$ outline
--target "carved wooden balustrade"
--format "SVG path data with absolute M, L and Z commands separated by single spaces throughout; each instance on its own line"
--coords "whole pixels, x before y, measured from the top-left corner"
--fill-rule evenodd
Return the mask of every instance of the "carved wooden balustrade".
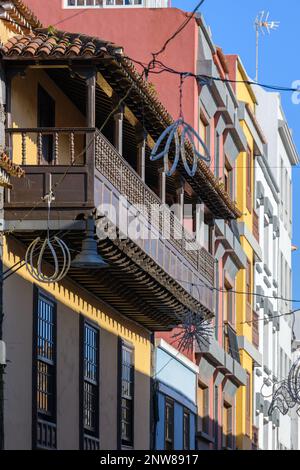
M 194 270 L 195 278 L 193 284 L 198 287 L 204 284 L 214 285 L 214 259 L 210 253 L 196 242 L 192 240 L 192 236 L 183 226 L 175 215 L 165 205 L 162 209 L 160 199 L 145 183 L 134 170 L 102 134 L 97 133 L 96 139 L 95 158 L 96 167 L 117 190 L 122 195 L 126 196 L 129 203 L 138 208 L 144 217 L 160 234 L 167 235 L 168 241 L 171 248 L 169 263 L 172 265 L 172 251 L 174 255 L 180 253 L 188 261 L 186 279 L 190 281 L 193 275 Z M 170 231 L 166 230 L 165 221 L 169 222 Z M 156 257 L 161 265 L 158 253 Z M 180 279 L 184 279 L 185 275 L 183 273 Z M 174 275 L 175 265 L 173 267 L 173 277 Z M 173 266 L 168 266 L 171 271 Z M 159 252 L 159 245 L 156 251 Z
M 33 220 L 47 219 L 46 205 L 42 200 L 52 186 L 55 190 L 55 200 L 52 208 L 60 211 L 65 220 L 73 220 L 80 214 L 88 214 L 102 202 L 112 198 L 113 193 L 127 198 L 131 210 L 141 214 L 153 237 L 143 240 L 132 240 L 158 263 L 171 277 L 179 282 L 192 296 L 198 300 L 210 311 L 214 311 L 214 294 L 212 288 L 214 284 L 214 259 L 207 250 L 192 239 L 192 235 L 185 229 L 179 220 L 167 206 L 161 206 L 161 200 L 146 184 L 130 165 L 101 133 L 93 128 L 15 128 L 7 130 L 7 147 L 12 160 L 22 165 L 26 172 L 26 178 L 16 182 L 14 189 L 7 197 L 5 205 L 6 217 L 18 220 L 39 200 L 38 208 L 29 214 Z

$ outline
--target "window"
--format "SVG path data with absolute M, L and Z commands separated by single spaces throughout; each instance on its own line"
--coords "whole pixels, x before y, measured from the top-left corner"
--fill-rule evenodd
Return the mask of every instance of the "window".
M 231 357 L 239 363 L 240 363 L 240 359 L 238 343 L 236 332 L 233 329 L 228 323 L 226 326 L 225 324 L 225 336 L 224 334 L 225 342 L 224 349 Z
M 229 323 L 232 324 L 234 323 L 233 300 L 233 295 L 232 288 L 229 283 L 225 280 L 224 289 L 224 321 Z
M 224 184 L 225 190 L 232 198 L 233 196 L 233 175 L 232 168 L 227 159 L 226 157 L 225 159 L 224 178 Z
M 133 447 L 134 416 L 134 351 L 132 346 L 122 341 L 121 342 L 121 445 L 129 447 Z
M 223 412 L 223 448 L 228 449 L 232 449 L 233 447 L 233 435 L 232 431 L 233 421 L 233 413 L 232 406 L 225 402 L 224 401 Z
M 270 255 L 269 257 L 270 251 L 270 230 L 269 221 L 268 223 L 265 219 L 264 222 L 264 263 L 269 269 L 269 263 Z
M 218 386 L 215 385 L 214 388 L 214 433 L 215 449 L 218 449 L 219 445 L 219 398 L 219 390 Z
M 166 399 L 165 404 L 165 450 L 173 450 L 174 448 L 174 403 L 171 399 Z
M 183 421 L 183 450 L 190 450 L 190 413 L 188 410 L 184 410 Z
M 82 407 L 83 427 L 84 433 L 95 437 L 99 437 L 99 330 L 83 319 L 82 328 L 82 353 L 83 365 L 82 369 L 83 381 L 82 386 L 83 390 Z
M 250 148 L 248 147 L 247 151 L 246 164 L 246 204 L 247 208 L 251 213 L 252 209 L 252 153 Z
M 37 411 L 39 416 L 46 420 L 55 421 L 56 409 L 56 322 L 56 314 L 55 303 L 39 292 L 38 297 L 38 304 L 36 328 L 37 342 L 36 356 L 37 360 L 36 366 L 37 370 Z
M 215 137 L 215 160 L 214 164 L 215 168 L 215 172 L 214 173 L 216 177 L 219 177 L 220 157 L 220 135 L 216 130 Z
M 198 429 L 201 432 L 207 435 L 209 434 L 209 388 L 205 386 L 200 385 L 198 391 L 199 396 L 198 401 L 199 416 Z
M 118 7 L 125 6 L 142 6 L 144 2 L 142 1 L 144 0 L 65 0 L 65 7 L 102 7 L 109 6 L 107 7 L 114 6 Z
M 250 437 L 251 427 L 251 376 L 249 372 L 247 372 L 246 394 L 246 435 Z
M 246 321 L 251 321 L 252 317 L 252 292 L 251 287 L 252 271 L 252 267 L 251 263 L 247 258 L 246 277 L 246 290 L 247 294 L 246 298 L 247 302 L 246 309 Z
M 209 151 L 210 145 L 209 138 L 209 134 L 210 128 L 208 123 L 202 116 L 200 119 L 199 131 L 199 135 L 202 140 L 205 144 Z M 204 149 L 200 149 L 201 151 Z

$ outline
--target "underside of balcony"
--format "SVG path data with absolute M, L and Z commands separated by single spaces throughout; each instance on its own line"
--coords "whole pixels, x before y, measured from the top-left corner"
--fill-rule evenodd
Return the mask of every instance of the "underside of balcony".
M 127 317 L 139 323 L 151 331 L 167 331 L 180 324 L 184 313 L 188 310 L 196 312 L 201 312 L 208 317 L 212 317 L 212 312 L 210 312 L 177 282 L 173 279 L 136 245 L 129 240 L 112 240 L 106 239 L 98 242 L 98 252 L 109 265 L 104 269 L 80 269 L 71 267 L 67 277 Z M 81 245 L 84 235 L 84 230 L 68 230 L 58 234 L 69 248 L 73 256 L 81 250 Z M 8 248 L 10 237 L 20 243 L 20 247 L 25 250 L 35 238 L 47 234 L 40 231 L 19 231 L 8 237 Z M 53 272 L 51 253 L 47 253 L 45 257 L 44 271 Z M 56 232 L 52 232 L 53 237 Z

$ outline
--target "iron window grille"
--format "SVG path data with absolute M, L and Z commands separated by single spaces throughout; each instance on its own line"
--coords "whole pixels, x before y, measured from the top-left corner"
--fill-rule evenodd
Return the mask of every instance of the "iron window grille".
M 83 424 L 84 430 L 93 435 L 98 436 L 99 406 L 99 331 L 87 322 L 84 321 L 83 328 Z
M 121 357 L 121 369 L 120 373 L 121 377 L 120 390 L 121 394 L 120 401 L 120 417 L 121 445 L 127 447 L 133 447 L 134 441 L 134 369 L 134 351 L 132 346 L 122 341 L 121 342 L 121 349 L 120 353 Z
M 174 448 L 174 402 L 171 400 L 166 398 L 165 405 L 165 450 L 173 450 Z
M 36 364 L 37 378 L 37 412 L 42 418 L 50 421 L 55 419 L 56 409 L 56 330 L 56 312 L 55 303 L 46 297 L 40 292 L 38 298 L 37 313 L 36 332 L 37 336 L 36 343 L 36 356 L 37 360 Z

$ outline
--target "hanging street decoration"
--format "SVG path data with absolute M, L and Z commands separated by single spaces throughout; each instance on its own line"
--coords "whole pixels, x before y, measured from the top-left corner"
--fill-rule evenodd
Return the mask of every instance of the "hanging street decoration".
M 35 280 L 44 283 L 54 283 L 63 279 L 69 270 L 71 263 L 71 256 L 68 248 L 64 241 L 55 236 L 51 241 L 47 236 L 44 240 L 39 237 L 34 240 L 27 249 L 25 257 L 26 269 Z M 54 272 L 49 276 L 43 273 L 42 263 L 47 252 L 51 254 L 54 266 Z M 37 262 L 35 264 L 34 260 L 36 256 L 38 252 Z M 62 258 L 62 262 L 59 261 L 59 254 Z
M 29 246 L 25 255 L 25 261 L 26 269 L 35 280 L 44 283 L 54 283 L 63 279 L 67 274 L 71 265 L 71 256 L 70 251 L 65 242 L 56 236 L 50 239 L 50 221 L 51 203 L 55 200 L 52 188 L 52 182 L 50 179 L 50 192 L 42 199 L 48 203 L 47 235 L 44 240 L 39 237 L 34 240 Z M 50 253 L 54 267 L 54 272 L 50 275 L 46 275 L 43 271 L 43 262 Z M 34 260 L 37 256 L 37 261 L 35 264 Z
M 299 407 L 297 412 L 300 417 L 300 357 L 299 357 L 292 367 L 289 374 L 288 379 L 285 380 L 274 386 L 273 397 L 271 405 L 269 409 L 269 417 L 273 414 L 274 410 L 278 409 L 280 413 L 284 415 L 288 414 L 289 410 L 293 408 L 298 405 Z
M 205 161 L 206 163 L 210 163 L 211 159 L 209 151 L 206 145 L 196 131 L 180 117 L 180 118 L 165 130 L 161 135 L 155 145 L 151 153 L 150 160 L 152 161 L 156 161 L 162 158 L 164 159 L 164 165 L 167 170 L 166 172 L 167 176 L 172 176 L 176 170 L 181 157 L 185 170 L 190 177 L 194 177 L 196 173 L 198 165 L 198 161 L 201 160 Z M 192 147 L 193 157 L 193 162 L 191 167 L 187 160 L 186 142 L 189 141 Z M 175 156 L 171 167 L 169 170 L 169 158 L 170 148 L 173 140 L 175 144 Z M 167 138 L 164 148 L 160 153 L 159 150 L 161 146 L 166 138 Z M 197 150 L 197 144 L 199 144 L 199 149 L 202 148 L 203 152 Z
M 182 320 L 182 324 L 176 329 L 176 333 L 172 337 L 177 344 L 176 345 L 177 349 L 182 352 L 190 352 L 193 350 L 195 342 L 196 342 L 201 352 L 209 344 L 213 334 L 213 329 L 210 320 L 205 319 L 202 313 L 196 313 L 189 310 L 184 315 Z
M 185 170 L 190 177 L 194 177 L 196 173 L 198 165 L 198 161 L 202 160 L 209 164 L 211 162 L 211 158 L 209 150 L 204 142 L 194 128 L 185 122 L 183 115 L 183 89 L 184 79 L 190 75 L 188 74 L 181 74 L 179 90 L 180 94 L 180 109 L 179 118 L 162 133 L 151 152 L 150 159 L 152 161 L 156 161 L 163 158 L 166 175 L 170 177 L 175 173 L 180 159 L 182 160 Z M 189 141 L 192 151 L 193 159 L 191 167 L 188 162 L 186 145 Z M 170 149 L 172 144 L 175 144 L 175 156 L 170 169 L 169 167 L 170 155 Z M 161 151 L 160 150 L 165 140 L 166 139 L 165 145 Z

